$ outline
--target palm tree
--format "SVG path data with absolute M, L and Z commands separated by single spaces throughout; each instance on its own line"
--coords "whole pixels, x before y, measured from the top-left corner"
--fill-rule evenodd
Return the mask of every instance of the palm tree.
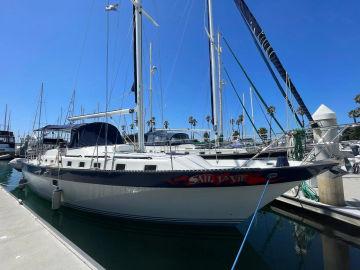
M 269 132 L 270 141 L 271 139 L 272 122 L 272 118 L 274 117 L 275 112 L 275 108 L 274 106 L 270 106 L 267 108 L 267 112 L 271 117 L 270 116 L 269 127 L 270 131 Z
M 192 127 L 194 119 L 193 116 L 190 116 L 188 119 L 188 123 L 190 124 L 190 129 Z
M 195 128 L 197 124 L 197 120 L 194 118 L 193 117 L 192 126 Z
M 169 125 L 169 123 L 166 119 L 163 124 L 165 129 L 168 129 Z
M 239 131 L 235 130 L 232 135 L 233 137 L 233 139 L 238 139 L 238 138 L 240 135 Z
M 300 115 L 301 115 L 302 119 L 302 125 L 305 126 L 304 123 L 304 118 L 305 112 L 303 108 L 301 107 L 299 107 L 296 112 Z
M 203 136 L 205 142 L 208 142 L 209 141 L 209 137 L 210 137 L 208 132 L 205 132 Z
M 243 125 L 244 117 L 241 113 L 241 115 L 239 115 L 236 121 L 236 125 L 238 126 L 238 131 L 240 135 L 240 125 L 242 125 L 242 129 L 241 136 L 243 140 Z
M 356 95 L 354 99 L 357 104 L 360 104 L 360 94 Z
M 211 119 L 210 115 L 207 115 L 206 118 L 207 123 L 208 127 L 209 130 L 210 127 L 209 126 Z
M 348 114 L 349 117 L 352 118 L 353 118 L 354 123 L 357 123 L 356 117 L 357 119 L 358 115 L 356 110 L 351 110 Z
M 267 132 L 268 132 L 266 128 L 264 127 L 260 127 L 258 131 L 259 134 L 262 139 L 265 140 L 267 139 Z
M 230 120 L 230 124 L 232 128 L 232 131 L 234 131 L 234 127 L 235 121 L 232 117 Z

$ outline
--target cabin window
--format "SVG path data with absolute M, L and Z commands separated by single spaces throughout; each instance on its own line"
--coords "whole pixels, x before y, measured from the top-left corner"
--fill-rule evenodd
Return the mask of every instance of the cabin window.
M 95 162 L 93 166 L 95 168 L 100 168 L 100 163 L 99 162 Z
M 85 162 L 79 162 L 79 167 L 83 167 L 81 168 L 85 167 Z
M 125 164 L 116 164 L 116 170 L 118 171 L 125 170 Z
M 144 170 L 147 171 L 156 171 L 157 166 L 155 165 L 145 165 Z
M 70 167 L 72 166 L 72 162 L 71 161 L 67 161 L 67 166 Z

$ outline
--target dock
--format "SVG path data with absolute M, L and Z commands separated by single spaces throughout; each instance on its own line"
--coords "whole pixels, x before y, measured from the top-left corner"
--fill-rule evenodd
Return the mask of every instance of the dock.
M 29 209 L 20 201 L 1 187 L 0 188 L 0 269 L 95 269 L 103 269 L 99 264 L 92 259 L 79 248 L 72 243 L 68 239 Z
M 343 223 L 351 226 L 360 227 L 360 175 L 352 174 L 347 175 L 343 176 L 343 180 L 344 196 L 346 205 L 341 207 L 337 206 L 334 206 L 314 201 L 304 197 L 300 192 L 297 197 L 292 189 L 275 200 L 276 203 L 280 203 L 288 206 L 293 207 L 299 210 L 306 211 L 324 217 L 332 219 L 334 221 Z

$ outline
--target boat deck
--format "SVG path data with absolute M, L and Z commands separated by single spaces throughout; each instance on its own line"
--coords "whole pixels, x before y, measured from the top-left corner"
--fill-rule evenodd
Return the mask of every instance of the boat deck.
M 102 269 L 102 267 L 94 261 L 62 235 L 35 214 L 25 206 L 19 203 L 15 198 L 1 187 L 0 189 L 0 269 L 95 269 Z

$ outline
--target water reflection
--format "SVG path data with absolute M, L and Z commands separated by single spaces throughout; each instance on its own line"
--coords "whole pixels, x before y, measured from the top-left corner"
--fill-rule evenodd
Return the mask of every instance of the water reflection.
M 21 177 L 20 173 L 11 170 L 6 163 L 0 163 L 0 181 L 10 185 L 8 189 L 34 211 L 107 269 L 230 269 L 234 258 L 242 240 L 242 236 L 247 227 L 247 223 L 240 224 L 237 228 L 233 227 L 205 227 L 156 224 L 137 222 L 101 217 L 62 207 L 56 211 L 52 211 L 50 202 L 41 199 L 27 188 L 20 190 L 14 187 Z M 238 267 L 244 269 L 359 269 L 360 259 L 360 252 L 357 247 L 360 240 L 355 234 L 346 238 L 344 232 L 335 231 L 323 224 L 319 224 L 283 210 L 272 207 L 264 209 L 258 215 L 244 252 L 240 257 Z

